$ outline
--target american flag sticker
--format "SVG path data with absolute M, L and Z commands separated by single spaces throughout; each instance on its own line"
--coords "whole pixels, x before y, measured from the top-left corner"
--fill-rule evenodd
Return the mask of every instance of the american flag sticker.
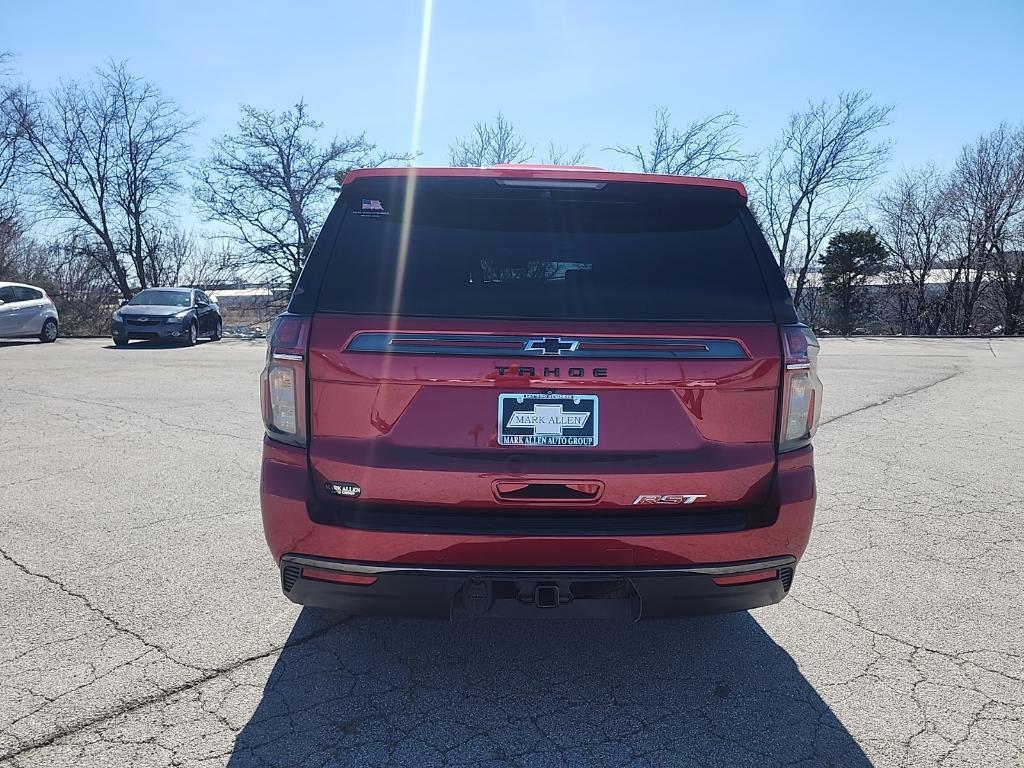
M 365 212 L 387 213 L 380 200 L 372 199 L 367 199 L 363 198 L 361 202 L 361 210 Z

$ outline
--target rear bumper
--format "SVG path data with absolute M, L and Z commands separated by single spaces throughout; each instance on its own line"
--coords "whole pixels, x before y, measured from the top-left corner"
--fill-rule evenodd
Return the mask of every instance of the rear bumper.
M 810 447 L 779 456 L 777 478 L 778 512 L 769 524 L 738 530 L 692 533 L 607 533 L 597 530 L 585 535 L 531 535 L 378 530 L 317 523 L 311 518 L 307 498 L 310 488 L 306 451 L 265 439 L 261 480 L 261 501 L 264 530 L 272 555 L 283 571 L 297 557 L 389 568 L 370 585 L 310 578 L 306 566 L 288 595 L 295 603 L 339 607 L 356 612 L 401 613 L 409 602 L 420 602 L 426 615 L 449 615 L 454 596 L 480 573 L 487 579 L 510 572 L 538 574 L 548 580 L 574 575 L 613 574 L 616 578 L 632 580 L 644 604 L 643 616 L 660 615 L 660 605 L 670 605 L 672 614 L 740 610 L 776 602 L 783 597 L 782 576 L 762 583 L 720 586 L 713 576 L 693 570 L 723 564 L 734 566 L 787 557 L 799 562 L 810 536 L 815 503 L 813 455 Z M 418 568 L 415 572 L 394 570 L 398 566 Z M 423 613 L 413 604 L 412 613 Z
M 353 613 L 441 618 L 472 617 L 522 618 L 600 618 L 634 620 L 747 610 L 780 602 L 788 591 L 793 579 L 795 558 L 785 557 L 762 561 L 681 568 L 615 569 L 488 569 L 412 567 L 344 562 L 289 553 L 281 561 L 282 590 L 289 599 L 300 604 L 341 610 Z

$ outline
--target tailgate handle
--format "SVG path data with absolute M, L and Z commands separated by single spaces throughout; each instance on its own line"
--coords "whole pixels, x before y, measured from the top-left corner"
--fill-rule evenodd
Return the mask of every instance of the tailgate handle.
M 598 501 L 604 489 L 604 482 L 591 480 L 577 481 L 543 481 L 503 480 L 494 482 L 493 487 L 494 495 L 499 501 L 518 502 L 538 502 L 583 503 Z

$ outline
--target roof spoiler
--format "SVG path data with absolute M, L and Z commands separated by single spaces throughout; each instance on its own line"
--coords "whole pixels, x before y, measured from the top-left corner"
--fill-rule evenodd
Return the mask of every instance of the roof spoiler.
M 438 177 L 491 179 L 524 182 L 581 182 L 589 186 L 613 182 L 624 183 L 641 183 L 718 188 L 733 190 L 745 201 L 748 196 L 745 186 L 738 181 L 711 178 L 610 171 L 586 166 L 501 165 L 486 168 L 446 167 L 396 167 L 353 169 L 349 171 L 342 185 L 347 185 L 360 179 L 410 177 Z

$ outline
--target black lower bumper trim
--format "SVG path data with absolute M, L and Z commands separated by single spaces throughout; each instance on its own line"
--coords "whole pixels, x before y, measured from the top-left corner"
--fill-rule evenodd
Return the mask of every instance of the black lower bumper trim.
M 188 333 L 177 333 L 176 335 L 172 332 L 163 333 L 155 331 L 149 332 L 134 331 L 126 334 L 112 334 L 112 338 L 122 340 L 179 340 L 186 337 Z
M 287 597 L 296 603 L 360 614 L 449 618 L 468 616 L 514 618 L 612 618 L 632 620 L 741 611 L 777 603 L 785 597 L 792 580 L 795 561 L 791 556 L 750 562 L 671 569 L 604 570 L 598 569 L 537 570 L 410 567 L 347 563 L 288 554 L 282 560 L 282 586 Z M 768 571 L 764 579 L 746 583 L 723 585 L 715 582 L 715 578 Z M 351 580 L 359 583 L 343 583 L 336 579 Z
M 457 533 L 467 535 L 560 535 L 578 536 L 631 535 L 668 535 L 736 532 L 765 524 L 770 518 L 764 510 L 729 509 L 681 515 L 677 512 L 651 513 L 635 507 L 626 514 L 590 509 L 570 508 L 537 510 L 512 505 L 490 509 L 470 509 L 443 507 L 422 507 L 351 503 L 325 503 L 315 498 L 310 500 L 308 507 L 311 519 L 318 524 L 373 531 Z

